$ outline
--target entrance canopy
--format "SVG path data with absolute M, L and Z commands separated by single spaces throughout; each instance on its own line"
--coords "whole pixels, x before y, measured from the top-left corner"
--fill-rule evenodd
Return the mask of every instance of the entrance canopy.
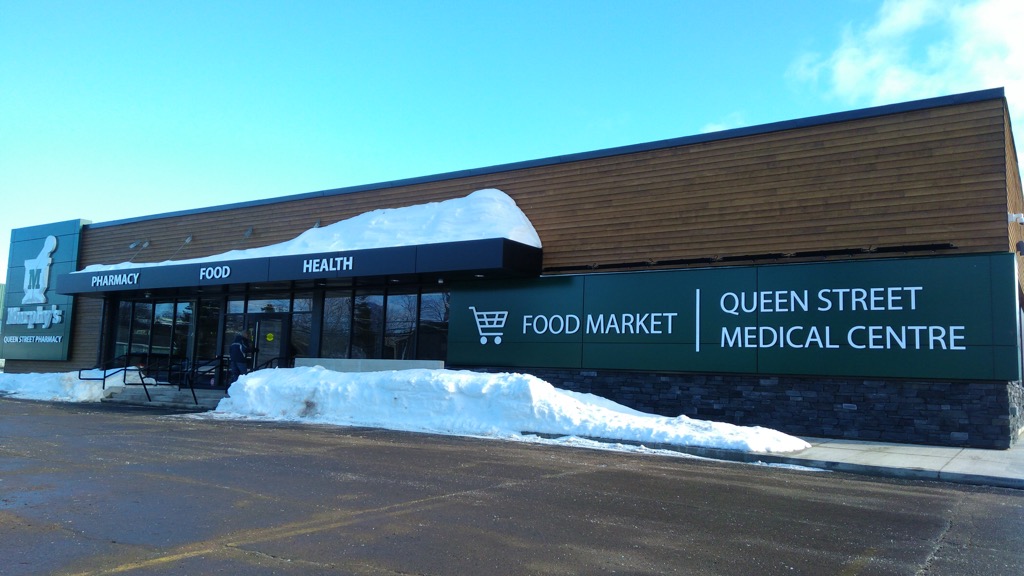
M 319 279 L 418 275 L 512 277 L 538 276 L 541 268 L 541 249 L 505 239 L 493 239 L 386 248 L 183 264 L 170 263 L 154 266 L 64 274 L 57 277 L 57 292 L 64 294 L 82 294 L 132 290 L 141 290 Z
M 100 295 L 110 292 L 322 279 L 421 276 L 442 278 L 479 276 L 496 277 L 526 277 L 539 275 L 542 263 L 541 242 L 531 223 L 510 197 L 498 190 L 488 188 L 458 199 L 394 209 L 374 211 L 327 226 L 308 230 L 293 240 L 265 247 L 233 251 L 203 258 L 155 263 L 128 263 L 89 266 L 80 271 L 58 275 L 55 289 L 62 294 Z

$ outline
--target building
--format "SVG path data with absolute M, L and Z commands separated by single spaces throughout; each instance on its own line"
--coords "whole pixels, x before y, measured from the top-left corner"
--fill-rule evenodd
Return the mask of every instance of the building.
M 6 292 L 4 284 L 0 284 L 0 310 L 5 309 L 4 302 L 5 304 L 5 294 Z M 2 354 L 2 344 L 0 344 L 0 372 L 4 372 L 3 371 L 5 364 L 5 360 Z M 0 322 L 0 336 L 4 335 L 3 334 L 3 326 Z
M 1004 93 L 995 89 L 612 149 L 398 181 L 95 224 L 75 220 L 13 231 L 3 345 L 8 372 L 65 371 L 95 366 L 143 365 L 152 377 L 172 385 L 225 387 L 229 380 L 223 359 L 234 334 L 248 331 L 258 342 L 255 367 L 371 359 L 444 361 L 448 367 L 532 372 L 560 387 L 598 394 L 644 411 L 770 427 L 798 435 L 997 448 L 1011 446 L 1024 428 L 1024 391 L 1021 384 L 1021 252 L 1024 247 L 1024 196 Z M 287 246 L 299 235 L 377 210 L 414 207 L 457 199 L 495 188 L 514 200 L 541 240 L 539 247 L 503 236 L 315 252 L 261 252 L 258 258 L 239 258 L 237 250 Z

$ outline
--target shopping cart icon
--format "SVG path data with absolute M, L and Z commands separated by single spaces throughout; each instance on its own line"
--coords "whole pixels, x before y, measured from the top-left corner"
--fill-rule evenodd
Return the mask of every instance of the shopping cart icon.
M 486 344 L 488 337 L 493 337 L 494 344 L 498 345 L 502 342 L 503 329 L 507 319 L 508 311 L 489 311 L 485 312 L 477 311 L 475 307 L 471 306 L 468 308 L 473 312 L 477 326 L 481 345 Z

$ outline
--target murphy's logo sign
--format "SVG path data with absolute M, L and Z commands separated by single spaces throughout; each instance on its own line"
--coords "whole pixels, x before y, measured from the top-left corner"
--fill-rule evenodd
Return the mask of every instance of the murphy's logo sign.
M 57 248 L 57 237 L 50 235 L 45 238 L 41 249 L 37 256 L 24 261 L 24 273 L 22 305 L 39 305 L 32 309 L 24 310 L 18 307 L 12 307 L 7 310 L 7 325 L 26 325 L 30 330 L 38 326 L 46 329 L 55 324 L 61 323 L 63 319 L 63 311 L 59 309 L 57 305 L 52 305 L 48 308 L 41 306 L 47 303 L 46 293 L 50 282 L 50 269 L 53 261 L 51 256 Z M 11 337 L 5 337 L 5 342 Z
M 57 247 L 57 237 L 50 235 L 45 239 L 42 249 L 35 258 L 24 261 L 25 270 L 24 281 L 24 295 L 22 299 L 22 304 L 43 304 L 47 302 L 45 294 L 49 284 L 50 272 L 52 261 L 51 256 Z
M 75 220 L 12 230 L 7 281 L 6 307 L 3 311 L 3 326 L 2 353 L 5 358 L 15 360 L 67 360 L 71 328 L 73 297 L 58 293 L 55 287 L 55 278 L 75 269 L 77 263 L 78 241 L 83 221 Z
M 1015 266 L 1011 254 L 962 257 L 902 259 L 554 277 L 486 285 L 464 285 L 453 290 L 448 362 L 458 365 L 698 372 L 996 379 L 1019 379 Z

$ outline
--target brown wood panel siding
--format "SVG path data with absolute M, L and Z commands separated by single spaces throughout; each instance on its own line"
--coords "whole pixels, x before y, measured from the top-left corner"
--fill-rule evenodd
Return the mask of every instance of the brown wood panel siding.
M 332 196 L 313 198 L 87 230 L 83 242 L 82 263 L 116 263 L 131 258 L 130 242 L 148 238 L 151 243 L 134 261 L 146 262 L 204 256 L 226 250 L 255 247 L 290 239 L 320 220 L 325 225 L 377 208 L 392 208 L 461 196 L 479 188 L 498 187 L 513 197 L 535 225 L 544 243 L 545 268 L 554 269 L 644 261 L 658 261 L 861 248 L 876 248 L 951 243 L 961 252 L 1004 251 L 1009 243 L 1002 221 L 1007 199 L 1007 163 L 1005 106 L 999 99 L 623 155 Z M 178 252 L 184 238 L 192 234 L 193 242 Z M 242 234 L 252 225 L 254 233 L 247 240 Z
M 1007 213 L 1024 213 L 1024 195 L 1022 195 L 1022 188 L 1020 172 L 1008 110 L 1004 110 L 1005 170 L 1007 201 Z M 1008 250 L 1016 252 L 1016 244 L 1024 239 L 1024 225 L 1013 223 L 1008 223 Z M 1024 258 L 1019 253 L 1017 257 L 1018 273 L 1018 287 L 1024 293 Z
M 84 229 L 82 238 L 80 264 L 120 263 L 134 256 L 128 246 L 136 240 L 149 240 L 151 245 L 133 258 L 140 263 L 206 256 L 228 250 L 258 247 L 291 239 L 320 220 L 324 226 L 374 209 L 399 207 L 463 196 L 477 189 L 495 187 L 508 193 L 531 219 L 544 244 L 544 267 L 551 270 L 596 266 L 614 270 L 619 263 L 658 262 L 851 249 L 887 249 L 949 243 L 957 247 L 948 253 L 1003 252 L 1024 238 L 1024 226 L 1006 224 L 1005 212 L 1024 212 L 1024 198 L 1005 99 L 994 99 L 660 149 L 364 191 Z M 91 366 L 98 348 L 102 301 L 80 297 L 76 302 L 72 360 L 57 367 L 54 363 L 8 362 L 9 371 L 51 371 Z M 766 259 L 764 263 L 828 258 Z M 869 252 L 854 257 L 879 257 Z M 189 234 L 193 242 L 181 246 Z

